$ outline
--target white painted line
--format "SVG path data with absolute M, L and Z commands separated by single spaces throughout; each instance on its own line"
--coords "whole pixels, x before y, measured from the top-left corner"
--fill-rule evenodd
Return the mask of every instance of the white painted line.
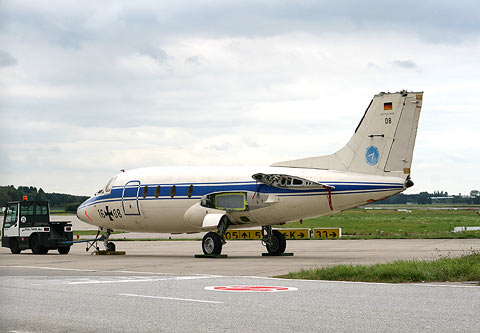
M 0 268 L 17 268 L 36 269 L 53 270 L 66 271 L 89 272 L 113 273 L 124 273 L 137 274 L 160 275 L 166 275 L 169 273 L 151 272 L 136 271 L 120 270 L 106 270 L 84 269 L 62 268 L 53 267 L 37 266 L 30 266 L 10 265 L 0 265 Z
M 80 269 L 60 268 L 51 267 L 33 266 L 21 266 L 11 265 L 5 266 L 1 265 L 0 268 L 20 268 L 35 269 L 54 270 L 74 271 L 85 272 L 99 272 L 98 270 L 84 269 Z
M 94 284 L 100 284 L 121 283 L 142 282 L 155 282 L 165 280 L 161 278 L 159 279 L 135 279 L 115 280 L 100 280 L 80 281 L 69 282 L 66 284 L 71 285 Z
M 104 284 L 115 283 L 148 282 L 171 281 L 191 280 L 204 279 L 208 279 L 213 277 L 205 276 L 178 276 L 180 277 L 175 277 L 147 278 L 139 277 L 135 278 L 127 277 L 118 277 L 121 279 L 114 279 L 116 280 L 111 279 L 109 280 L 95 279 L 84 281 L 77 281 L 65 283 L 70 285 L 93 284 Z
M 147 298 L 160 299 L 173 300 L 191 302 L 207 303 L 218 304 L 222 304 L 225 302 L 213 301 L 206 300 L 190 299 L 178 298 L 172 297 L 152 296 L 147 295 L 127 294 L 117 294 L 121 296 L 136 297 Z

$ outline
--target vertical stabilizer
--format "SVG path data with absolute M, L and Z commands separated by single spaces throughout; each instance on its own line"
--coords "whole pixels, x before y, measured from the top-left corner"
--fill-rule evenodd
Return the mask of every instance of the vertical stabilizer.
M 410 174 L 414 146 L 423 96 L 423 92 L 410 92 L 403 91 L 395 93 L 382 93 L 375 95 L 352 137 L 346 145 L 334 154 L 275 163 L 271 166 L 338 170 L 361 173 L 405 177 Z

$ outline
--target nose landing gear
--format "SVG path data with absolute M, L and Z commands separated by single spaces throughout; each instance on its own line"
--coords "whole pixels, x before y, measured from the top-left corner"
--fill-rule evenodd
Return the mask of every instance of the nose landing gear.
M 107 229 L 105 233 L 98 237 L 101 232 L 102 232 L 103 228 L 99 228 L 96 236 L 95 239 L 87 242 L 87 246 L 86 251 L 88 252 L 93 246 L 96 250 L 96 254 L 100 252 L 100 249 L 98 245 L 98 241 L 103 241 L 104 247 L 105 245 L 106 252 L 114 252 L 116 251 L 116 247 L 115 243 L 109 241 L 110 234 L 114 231 L 111 229 Z

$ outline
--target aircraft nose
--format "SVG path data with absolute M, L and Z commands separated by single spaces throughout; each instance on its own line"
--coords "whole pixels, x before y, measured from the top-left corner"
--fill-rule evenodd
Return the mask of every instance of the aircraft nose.
M 76 214 L 77 218 L 82 221 L 83 221 L 82 215 L 81 214 L 81 210 L 80 205 L 77 209 Z
M 83 215 L 83 213 L 85 209 L 81 206 L 79 206 L 76 213 L 78 219 L 84 222 L 86 222 L 85 220 L 86 218 L 84 213 Z
M 76 214 L 78 219 L 86 223 L 89 223 L 93 222 L 89 217 L 87 213 L 87 208 L 86 203 L 89 201 L 87 200 L 78 207 L 77 210 Z

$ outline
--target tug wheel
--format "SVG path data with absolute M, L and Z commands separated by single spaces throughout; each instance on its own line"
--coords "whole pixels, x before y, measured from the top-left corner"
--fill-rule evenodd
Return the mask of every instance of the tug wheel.
M 17 254 L 21 253 L 17 239 L 14 239 L 14 238 L 9 241 L 9 247 L 12 254 Z
M 44 254 L 48 253 L 48 249 L 40 244 L 40 241 L 38 235 L 35 234 L 31 236 L 30 241 L 30 246 L 34 254 Z
M 58 252 L 63 255 L 68 254 L 70 250 L 70 246 L 65 246 L 67 247 L 60 247 L 58 248 Z

